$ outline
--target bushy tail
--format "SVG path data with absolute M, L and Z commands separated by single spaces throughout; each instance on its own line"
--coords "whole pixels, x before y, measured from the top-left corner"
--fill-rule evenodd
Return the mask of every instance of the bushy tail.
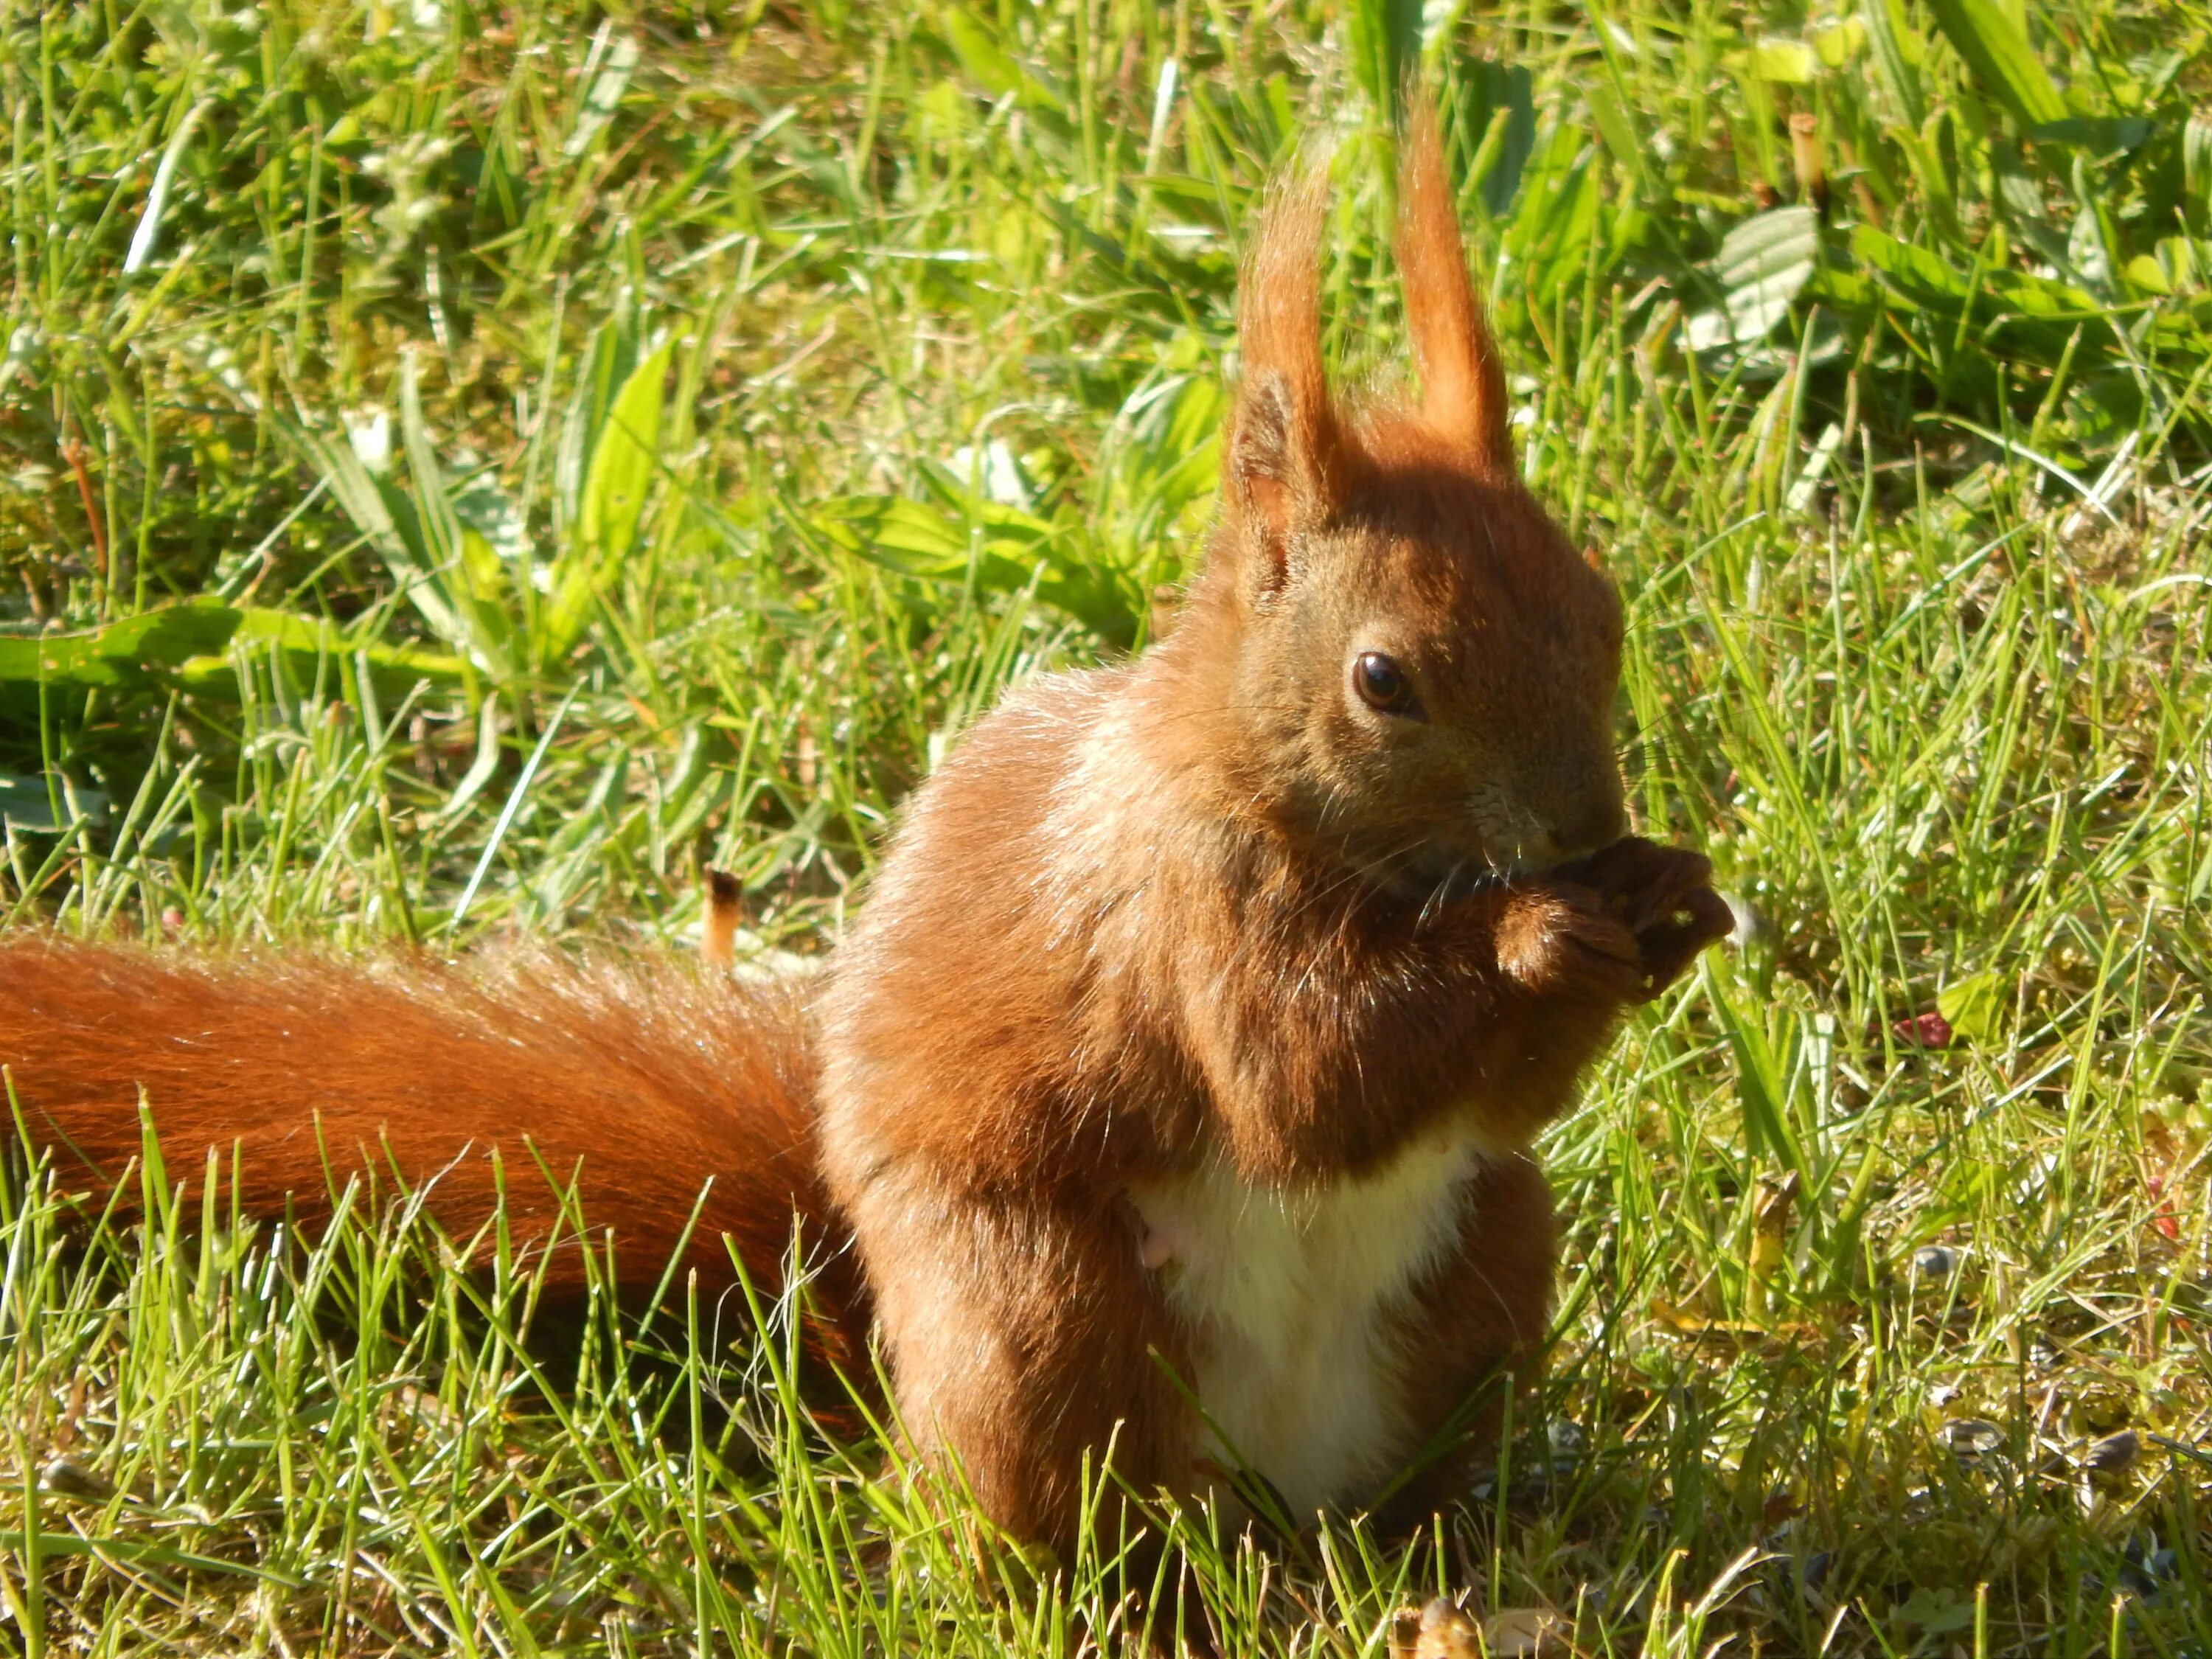
M 813 1345 L 837 1364 L 860 1354 L 868 1314 L 857 1265 L 817 1175 L 805 1021 L 794 997 L 738 986 L 673 962 L 580 968 L 546 959 L 483 973 L 409 960 L 355 967 L 311 956 L 207 959 L 27 937 L 0 943 L 0 1050 L 33 1140 L 53 1147 L 58 1163 L 114 1182 L 140 1152 L 143 1087 L 171 1176 L 198 1176 L 211 1146 L 228 1172 L 236 1145 L 242 1207 L 258 1217 L 327 1214 L 332 1194 L 359 1175 L 386 1192 L 429 1184 L 426 1208 L 455 1241 L 467 1241 L 492 1213 L 503 1177 L 510 1237 L 541 1254 L 550 1292 L 580 1294 L 588 1278 L 570 1223 L 577 1208 L 596 1242 L 611 1229 L 618 1287 L 649 1295 L 698 1212 L 684 1255 L 708 1297 L 735 1283 L 726 1235 L 764 1295 L 780 1289 L 797 1216 L 815 1272 L 809 1284 Z M 577 1195 L 568 1214 L 548 1173 Z

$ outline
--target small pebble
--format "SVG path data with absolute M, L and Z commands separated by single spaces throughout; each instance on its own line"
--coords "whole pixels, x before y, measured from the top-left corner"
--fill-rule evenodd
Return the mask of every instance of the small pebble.
M 114 1495 L 115 1489 L 112 1485 L 70 1456 L 61 1455 L 51 1459 L 40 1472 L 39 1485 L 42 1492 L 94 1501 L 103 1501 Z
M 1778 1589 L 1806 1607 L 1817 1611 L 1825 1606 L 1824 1587 L 1832 1562 L 1831 1553 L 1824 1550 L 1813 1552 L 1793 1562 L 1787 1555 L 1781 1555 L 1778 1564 L 1780 1576 Z
M 1912 1259 L 1912 1270 L 1915 1279 L 1948 1281 L 1956 1271 L 1960 1260 L 1959 1252 L 1949 1247 L 1940 1245 L 1927 1245 L 1917 1250 Z
M 1547 1608 L 1503 1609 L 1486 1620 L 1482 1628 L 1483 1645 L 1491 1659 L 1554 1659 L 1571 1651 L 1566 1620 Z
M 1942 1431 L 1943 1441 L 1961 1462 L 1971 1464 L 2003 1447 L 2006 1437 L 2002 1429 L 1994 1423 L 1981 1419 L 1956 1419 L 1945 1424 Z
M 2145 1600 L 2154 1598 L 2179 1576 L 2179 1558 L 2172 1548 L 2162 1548 L 2146 1553 L 2140 1544 L 2131 1541 L 2116 1575 L 2117 1587 L 2130 1595 Z
M 2124 1471 L 2136 1462 L 2140 1448 L 2139 1437 L 2134 1430 L 2123 1430 L 2098 1440 L 2090 1446 L 2083 1460 L 2084 1467 L 2094 1474 L 2113 1474 Z

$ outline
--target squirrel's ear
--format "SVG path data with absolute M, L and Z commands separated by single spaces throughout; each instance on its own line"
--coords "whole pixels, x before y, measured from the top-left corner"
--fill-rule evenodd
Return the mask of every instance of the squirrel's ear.
M 1344 440 L 1328 392 L 1321 351 L 1318 251 L 1327 200 L 1325 175 L 1316 172 L 1280 193 L 1265 214 L 1239 295 L 1239 335 L 1243 368 L 1224 455 L 1225 513 L 1242 556 L 1252 561 L 1257 590 L 1270 592 L 1287 579 L 1288 539 L 1294 531 L 1328 520 L 1342 502 L 1346 461 Z
M 1396 251 L 1408 325 L 1423 383 L 1423 417 L 1442 437 L 1472 452 L 1485 470 L 1510 475 L 1515 469 L 1502 361 L 1469 280 L 1437 123 L 1433 110 L 1424 101 L 1417 106 L 1403 142 L 1399 182 Z

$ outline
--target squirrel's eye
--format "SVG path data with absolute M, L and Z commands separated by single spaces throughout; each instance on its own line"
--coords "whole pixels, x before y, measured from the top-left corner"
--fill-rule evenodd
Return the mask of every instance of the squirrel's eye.
M 1362 653 L 1352 666 L 1353 689 L 1365 703 L 1381 712 L 1395 714 L 1408 714 L 1415 706 L 1412 682 L 1391 657 L 1380 653 Z

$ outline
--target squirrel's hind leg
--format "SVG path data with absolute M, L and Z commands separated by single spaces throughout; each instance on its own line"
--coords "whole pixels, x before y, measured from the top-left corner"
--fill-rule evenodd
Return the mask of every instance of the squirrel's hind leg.
M 1019 1206 L 929 1191 L 927 1176 L 884 1175 L 848 1207 L 877 1301 L 902 1432 L 939 1472 L 964 1484 L 989 1518 L 1017 1540 L 1066 1553 L 1087 1524 L 1101 1547 L 1111 1551 L 1121 1528 L 1119 1487 L 1100 1473 L 1109 1449 L 1118 1480 L 1146 1498 L 1163 1487 L 1186 1495 L 1195 1475 L 1196 1421 L 1160 1367 L 1163 1360 L 1183 1374 L 1182 1339 L 1141 1261 L 1140 1229 L 1120 1213 L 1066 1213 L 1043 1201 Z M 1084 1515 L 1085 1460 L 1094 1509 Z

